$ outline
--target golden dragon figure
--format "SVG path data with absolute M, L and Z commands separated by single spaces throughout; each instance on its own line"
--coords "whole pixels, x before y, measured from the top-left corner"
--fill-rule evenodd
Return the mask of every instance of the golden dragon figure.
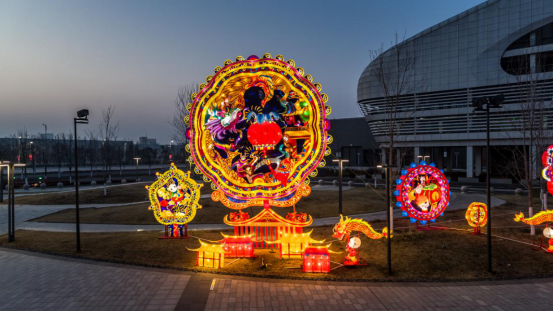
M 334 232 L 333 237 L 337 238 L 343 241 L 348 241 L 350 235 L 352 231 L 357 231 L 361 232 L 371 239 L 379 239 L 388 236 L 388 228 L 386 227 L 383 228 L 381 233 L 376 232 L 369 223 L 361 219 L 352 219 L 348 217 L 344 220 L 344 216 L 340 215 L 340 221 L 335 226 L 333 230 Z
M 521 211 L 519 214 L 515 214 L 515 216 L 514 221 L 518 222 L 522 222 L 526 224 L 533 225 L 538 225 L 547 222 L 553 222 L 553 210 L 545 210 L 547 211 L 542 211 L 529 218 L 525 218 L 523 213 Z

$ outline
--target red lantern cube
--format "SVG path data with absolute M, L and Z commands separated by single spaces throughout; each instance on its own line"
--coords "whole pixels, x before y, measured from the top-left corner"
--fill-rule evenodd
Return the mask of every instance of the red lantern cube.
M 224 243 L 225 257 L 232 258 L 250 258 L 254 257 L 254 250 L 253 241 L 251 236 L 227 236 L 223 241 Z
M 330 257 L 328 248 L 323 246 L 316 247 L 315 245 L 311 247 L 307 247 L 303 253 L 303 272 L 312 273 L 330 273 Z

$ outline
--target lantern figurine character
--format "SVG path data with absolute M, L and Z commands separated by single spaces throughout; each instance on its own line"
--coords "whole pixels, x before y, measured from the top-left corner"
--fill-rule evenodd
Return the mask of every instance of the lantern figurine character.
M 362 263 L 360 258 L 358 249 L 361 245 L 361 241 L 359 237 L 352 237 L 350 240 L 350 236 L 353 231 L 364 234 L 371 239 L 380 239 L 389 235 L 387 227 L 383 228 L 381 233 L 376 232 L 369 223 L 361 219 L 352 219 L 348 217 L 344 218 L 341 214 L 339 223 L 336 224 L 333 230 L 333 237 L 337 238 L 342 241 L 347 242 L 346 250 L 348 253 L 343 262 L 345 266 L 354 266 L 367 265 L 366 263 Z
M 230 258 L 254 258 L 254 242 L 251 235 L 238 236 L 234 236 L 222 234 L 225 238 L 219 242 L 224 243 L 225 257 Z
M 196 265 L 202 267 L 214 268 L 216 269 L 223 268 L 224 266 L 225 253 L 224 244 L 212 243 L 207 243 L 199 239 L 201 245 L 198 249 L 193 249 L 187 248 L 188 250 L 197 252 L 197 260 Z
M 487 204 L 478 202 L 473 202 L 468 206 L 465 216 L 467 221 L 470 226 L 474 228 L 473 235 L 477 235 L 481 234 L 481 228 L 487 224 Z
M 155 217 L 159 223 L 165 225 L 165 236 L 161 238 L 187 238 L 187 224 L 195 217 L 197 209 L 203 208 L 199 203 L 200 195 L 200 189 L 203 185 L 198 183 L 190 178 L 190 172 L 185 173 L 179 169 L 172 163 L 170 169 L 166 172 L 162 174 L 156 173 L 157 179 L 152 185 L 146 187 L 149 193 L 150 204 L 149 209 L 153 211 Z
M 347 254 L 343 262 L 345 266 L 354 266 L 359 265 L 360 261 L 360 259 L 358 256 L 358 250 L 361 245 L 361 241 L 360 238 L 356 237 L 352 237 L 349 241 L 346 246 L 346 250 Z
M 331 269 L 330 268 L 330 253 L 337 253 L 329 250 L 330 244 L 326 246 L 312 246 L 305 248 L 305 249 L 302 255 L 303 261 L 302 268 L 304 273 L 329 273 Z

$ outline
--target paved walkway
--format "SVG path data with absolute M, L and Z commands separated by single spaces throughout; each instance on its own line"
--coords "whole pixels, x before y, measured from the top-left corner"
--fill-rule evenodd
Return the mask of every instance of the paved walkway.
M 58 206 L 26 206 L 24 205 L 16 208 L 16 229 L 32 230 L 37 231 L 66 232 L 75 232 L 75 225 L 70 223 L 22 222 L 35 218 L 64 209 L 75 207 L 70 205 Z M 107 224 L 81 224 L 81 232 L 123 232 L 146 231 L 163 231 L 162 225 L 129 225 Z M 452 193 L 449 207 L 446 212 L 455 210 L 466 209 L 473 201 L 485 201 L 485 195 L 480 194 Z M 191 223 L 188 227 L 190 231 L 201 230 L 223 230 L 232 228 L 224 224 L 199 224 Z M 383 211 L 379 212 L 355 215 L 355 217 L 362 218 L 367 221 L 382 220 L 386 220 L 386 212 Z M 313 226 L 322 226 L 333 225 L 340 221 L 338 217 L 314 219 Z M 0 234 L 7 232 L 7 212 L 6 208 L 0 206 Z M 89 207 L 93 207 L 109 209 L 110 207 L 119 205 L 80 205 L 84 208 Z M 492 197 L 492 205 L 502 205 L 505 201 Z M 402 218 L 400 209 L 394 209 L 394 218 Z M 208 193 L 201 196 L 210 196 Z M 43 211 L 42 207 L 48 208 Z
M 105 265 L 98 265 L 74 261 L 25 254 L 0 250 L 0 257 L 0 306 L 0 310 L 158 310 L 174 310 L 186 286 L 190 276 L 169 271 L 163 272 L 159 270 L 143 270 L 128 266 L 124 267 L 117 267 Z
M 131 266 L 45 255 L 22 251 L 16 251 L 0 248 L 0 310 L 550 310 L 553 303 L 553 279 L 521 280 L 498 282 L 443 283 L 345 283 L 266 279 L 196 273 Z

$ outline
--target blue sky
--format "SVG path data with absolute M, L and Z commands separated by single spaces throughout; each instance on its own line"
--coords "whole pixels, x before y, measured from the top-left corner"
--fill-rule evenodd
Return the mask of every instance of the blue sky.
M 0 138 L 25 127 L 32 134 L 43 131 L 43 123 L 47 123 L 49 132 L 60 133 L 72 129 L 72 118 L 78 109 L 89 108 L 91 124 L 80 129 L 96 130 L 103 110 L 111 104 L 116 106 L 115 118 L 120 122 L 119 138 L 134 139 L 145 134 L 167 144 L 173 131 L 167 122 L 174 110 L 174 102 L 179 86 L 202 81 L 227 59 L 233 60 L 238 56 L 261 55 L 266 52 L 294 60 L 321 84 L 333 109 L 332 118 L 361 116 L 356 103 L 356 89 L 359 76 L 370 61 L 369 51 L 390 45 L 396 32 L 410 36 L 482 2 L 477 0 L 299 1 L 110 1 L 50 1 L 0 0 Z

